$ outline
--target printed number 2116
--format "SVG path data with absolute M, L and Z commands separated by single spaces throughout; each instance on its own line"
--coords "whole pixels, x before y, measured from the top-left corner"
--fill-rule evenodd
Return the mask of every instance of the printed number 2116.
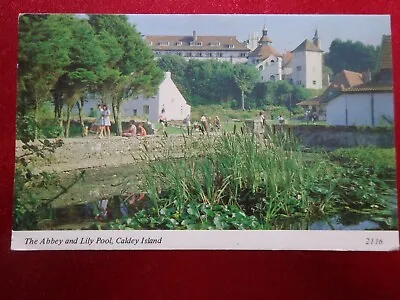
M 383 242 L 382 238 L 366 238 L 366 245 L 382 245 L 383 243 Z

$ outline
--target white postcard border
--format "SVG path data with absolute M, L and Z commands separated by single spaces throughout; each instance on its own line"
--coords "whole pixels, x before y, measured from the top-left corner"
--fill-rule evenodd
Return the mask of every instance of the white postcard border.
M 294 231 L 287 230 L 255 231 L 215 230 L 211 231 L 193 230 L 180 231 L 140 230 L 132 230 L 124 231 L 112 230 L 106 231 L 85 230 L 81 231 L 13 231 L 11 246 L 11 250 L 26 250 L 30 251 L 41 250 L 311 250 L 364 251 L 390 251 L 399 250 L 399 231 L 308 231 L 304 230 Z

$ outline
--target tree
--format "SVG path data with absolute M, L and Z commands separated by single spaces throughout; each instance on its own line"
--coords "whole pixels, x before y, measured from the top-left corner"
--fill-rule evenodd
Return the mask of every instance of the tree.
M 72 44 L 69 50 L 69 55 L 70 63 L 66 66 L 63 74 L 58 80 L 54 88 L 55 92 L 58 96 L 56 100 L 61 102 L 56 103 L 55 107 L 63 105 L 67 105 L 67 115 L 65 131 L 65 136 L 68 137 L 69 135 L 70 115 L 72 107 L 82 98 L 86 90 L 91 88 L 96 84 L 103 80 L 106 72 L 104 67 L 106 59 L 106 55 L 97 36 L 88 23 L 86 19 L 78 19 L 74 17 L 69 19 L 68 25 L 72 33 Z
M 233 68 L 234 80 L 238 88 L 240 89 L 241 93 L 241 107 L 243 111 L 245 108 L 245 102 L 244 98 L 245 94 L 247 94 L 251 92 L 256 83 L 259 79 L 259 73 L 254 66 L 246 65 L 248 64 L 235 64 Z
M 63 15 L 22 15 L 19 20 L 19 40 L 18 63 L 18 102 L 17 111 L 19 116 L 17 123 L 24 117 L 33 111 L 34 129 L 34 138 L 37 139 L 37 115 L 40 104 L 51 98 L 51 90 L 59 78 L 64 72 L 66 67 L 71 61 L 69 55 L 69 51 L 72 44 L 72 33 L 69 27 L 66 25 L 71 17 Z
M 129 97 L 141 94 L 147 96 L 151 96 L 155 94 L 163 77 L 163 71 L 158 67 L 151 49 L 146 45 L 137 31 L 134 25 L 129 24 L 127 16 L 119 15 L 91 15 L 89 18 L 89 23 L 95 31 L 102 43 L 102 47 L 106 55 L 105 72 L 103 80 L 97 84 L 97 88 L 103 95 L 111 100 L 112 107 L 118 135 L 122 135 L 122 129 L 120 111 L 120 106 L 122 102 Z
M 344 69 L 353 71 L 358 72 L 362 72 L 367 70 L 371 70 L 375 69 L 376 63 L 378 58 L 379 48 L 372 45 L 366 45 L 358 41 L 354 42 L 350 40 L 344 41 L 336 39 L 332 41 L 329 49 L 329 53 L 325 54 L 324 59 L 327 66 L 332 69 L 333 73 L 336 74 L 340 72 Z

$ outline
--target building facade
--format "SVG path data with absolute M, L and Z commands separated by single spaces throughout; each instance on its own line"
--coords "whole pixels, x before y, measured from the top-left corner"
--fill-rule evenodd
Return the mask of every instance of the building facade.
M 292 56 L 290 64 L 288 65 L 292 70 L 291 75 L 286 76 L 293 84 L 303 86 L 304 88 L 315 89 L 323 89 L 323 74 L 322 70 L 323 64 L 323 52 L 321 48 L 320 49 L 321 44 L 319 39 L 318 32 L 316 31 L 312 42 L 307 39 L 302 42 L 297 48 L 292 51 Z
M 377 73 L 372 80 L 362 84 L 346 89 L 345 89 L 329 100 L 326 105 L 327 124 L 332 125 L 379 126 L 388 124 L 392 125 L 394 121 L 394 105 L 393 90 L 392 67 L 391 35 L 384 35 L 382 39 L 380 55 L 378 62 L 378 68 Z
M 251 52 L 248 56 L 248 63 L 254 65 L 258 69 L 260 73 L 260 77 L 262 81 L 271 81 L 282 80 L 282 56 L 276 49 L 272 47 L 272 40 L 268 36 L 268 31 L 265 25 L 262 32 L 262 36 L 258 42 L 258 47 Z
M 166 72 L 165 79 L 160 85 L 157 94 L 151 98 L 147 98 L 141 95 L 131 98 L 121 104 L 121 113 L 124 119 L 138 117 L 146 119 L 151 122 L 157 123 L 162 112 L 165 111 L 164 116 L 169 120 L 184 120 L 191 112 L 191 108 L 186 101 L 172 80 L 170 72 Z
M 153 35 L 145 36 L 145 40 L 153 51 L 156 57 L 160 57 L 164 55 L 175 55 L 180 56 L 188 60 L 191 59 L 207 60 L 212 59 L 220 61 L 227 61 L 233 63 L 243 63 L 247 62 L 247 57 L 250 51 L 246 46 L 239 42 L 235 36 L 198 36 L 195 30 L 192 36 L 171 36 L 163 35 L 157 36 Z

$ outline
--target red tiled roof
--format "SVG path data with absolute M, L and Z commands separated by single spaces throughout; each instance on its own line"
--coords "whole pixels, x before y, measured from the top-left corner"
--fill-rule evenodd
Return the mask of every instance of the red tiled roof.
M 382 84 L 371 82 L 369 83 L 368 83 L 357 86 L 347 89 L 342 92 L 347 93 L 354 93 L 373 92 L 391 92 L 393 91 L 393 87 L 392 85 Z
M 324 52 L 320 48 L 313 44 L 313 42 L 312 42 L 307 39 L 306 39 L 295 49 L 291 52 L 309 51 L 318 52 Z
M 286 66 L 289 65 L 292 60 L 293 54 L 289 51 L 285 51 L 283 55 L 283 62 L 282 64 L 284 68 Z
M 259 45 L 254 51 L 250 52 L 248 56 L 251 57 L 257 57 L 262 60 L 263 60 L 271 56 L 272 55 L 276 57 L 282 57 L 282 55 L 275 49 L 272 46 L 268 45 Z
M 387 69 L 392 69 L 392 54 L 391 39 L 391 35 L 383 35 L 381 45 L 381 51 L 379 60 L 378 65 L 378 70 Z
M 173 36 L 161 35 L 157 36 L 153 35 L 145 36 L 145 40 L 153 50 L 171 50 L 180 51 L 178 50 L 188 51 L 192 50 L 197 51 L 201 50 L 216 51 L 240 51 L 249 52 L 250 50 L 237 40 L 236 36 L 198 36 L 195 42 L 192 36 Z M 170 43 L 164 46 L 158 43 Z M 194 45 L 190 45 L 191 42 L 194 42 Z M 201 42 L 201 45 L 196 44 Z M 233 45 L 233 47 L 229 45 Z

